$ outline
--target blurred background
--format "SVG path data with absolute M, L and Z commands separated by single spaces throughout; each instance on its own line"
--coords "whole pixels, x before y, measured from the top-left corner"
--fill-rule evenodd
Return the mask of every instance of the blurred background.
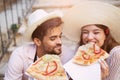
M 78 3 L 82 3 L 80 2 L 85 1 L 87 0 L 0 0 L 0 80 L 3 80 L 4 74 L 7 67 L 7 64 L 12 51 L 17 47 L 23 44 L 24 42 L 22 38 L 23 38 L 24 32 L 27 27 L 27 18 L 30 13 L 37 9 L 43 9 L 47 11 L 48 12 L 55 10 L 61 10 L 64 14 L 70 8 Z M 116 6 L 120 8 L 120 0 L 99 0 L 97 1 L 102 1 L 107 2 Z M 68 39 L 63 35 L 63 42 L 68 46 L 74 44 L 76 43 L 74 42 L 70 43 Z M 74 48 L 74 46 L 70 47 L 73 48 Z M 89 0 L 92 1 L 94 0 Z

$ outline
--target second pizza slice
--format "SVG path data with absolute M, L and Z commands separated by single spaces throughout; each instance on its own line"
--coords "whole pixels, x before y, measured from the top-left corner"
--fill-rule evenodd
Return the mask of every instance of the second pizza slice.
M 96 62 L 100 59 L 106 59 L 109 55 L 107 52 L 100 48 L 95 44 L 91 43 L 90 43 L 89 44 L 83 45 L 79 47 L 73 59 L 73 62 L 81 65 L 89 65 Z

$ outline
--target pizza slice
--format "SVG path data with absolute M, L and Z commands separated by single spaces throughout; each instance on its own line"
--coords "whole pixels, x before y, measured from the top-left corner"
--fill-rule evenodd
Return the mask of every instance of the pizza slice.
M 109 55 L 107 52 L 100 48 L 95 44 L 91 43 L 88 44 L 84 45 L 83 45 L 79 47 L 74 57 L 73 58 L 73 62 L 78 64 L 85 65 L 89 65 L 96 62 L 100 59 L 106 59 Z
M 30 76 L 38 80 L 68 80 L 68 78 L 66 72 L 65 72 L 61 62 L 59 56 L 55 55 L 51 55 L 47 54 L 45 55 L 40 58 L 29 67 L 26 71 Z

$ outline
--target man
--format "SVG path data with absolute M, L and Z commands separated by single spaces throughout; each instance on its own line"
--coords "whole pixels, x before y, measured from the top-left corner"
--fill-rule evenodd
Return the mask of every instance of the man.
M 40 57 L 46 54 L 55 54 L 59 55 L 61 52 L 61 40 L 62 30 L 61 23 L 62 25 L 61 15 L 62 17 L 61 13 L 56 11 L 54 12 L 49 13 L 49 14 L 43 10 L 40 9 L 35 11 L 28 17 L 28 27 L 26 31 L 25 36 L 26 40 L 31 41 L 33 41 L 33 43 L 27 44 L 23 46 L 18 48 L 12 53 L 8 64 L 8 68 L 5 74 L 5 80 L 32 80 L 32 78 L 28 77 L 25 73 L 26 70 L 30 65 L 32 63 Z

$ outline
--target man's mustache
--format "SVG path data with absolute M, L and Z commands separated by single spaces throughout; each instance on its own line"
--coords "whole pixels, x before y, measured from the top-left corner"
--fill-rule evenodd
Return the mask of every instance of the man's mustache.
M 57 44 L 56 47 L 61 47 L 63 45 L 61 44 Z

